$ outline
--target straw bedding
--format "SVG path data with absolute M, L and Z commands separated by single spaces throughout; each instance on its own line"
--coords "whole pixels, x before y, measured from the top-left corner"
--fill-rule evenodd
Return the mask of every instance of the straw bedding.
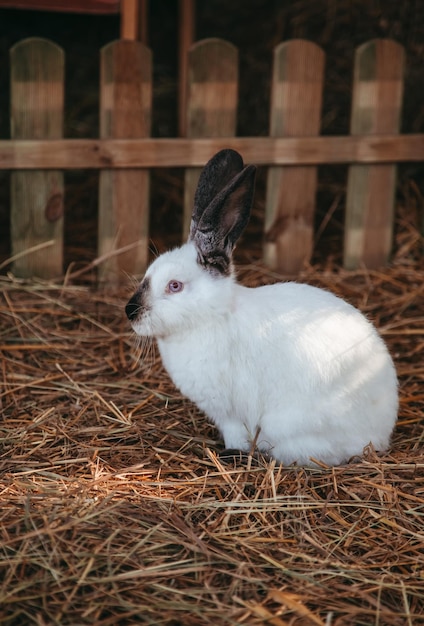
M 200 624 L 347 625 L 414 626 L 424 621 L 424 471 L 422 418 L 424 369 L 421 356 L 424 339 L 424 264 L 416 249 L 420 238 L 416 230 L 408 227 L 399 235 L 394 263 L 385 270 L 349 272 L 323 265 L 306 268 L 299 279 L 329 288 L 356 304 L 374 320 L 391 349 L 399 373 L 401 403 L 400 414 L 391 450 L 381 456 L 367 449 L 363 458 L 341 467 L 313 469 L 287 468 L 260 457 L 220 459 L 223 443 L 204 417 L 172 387 L 153 349 L 141 351 L 124 318 L 123 307 L 132 287 L 112 295 L 68 280 L 56 284 L 19 281 L 10 276 L 1 278 L 0 331 L 1 368 L 0 549 L 0 624 Z M 249 284 L 276 280 L 266 269 L 253 265 L 242 268 L 241 279 Z
M 358 306 L 376 323 L 393 353 L 400 380 L 400 414 L 391 449 L 382 456 L 368 449 L 363 458 L 342 467 L 313 469 L 286 468 L 262 458 L 220 459 L 223 444 L 216 431 L 188 401 L 180 397 L 165 374 L 153 349 L 143 352 L 130 331 L 122 309 L 133 287 L 112 294 L 81 284 L 90 273 L 67 277 L 59 283 L 26 282 L 0 275 L 0 624 L 73 625 L 152 624 L 156 625 L 243 624 L 361 626 L 415 626 L 424 622 L 424 501 L 423 416 L 424 272 L 420 234 L 413 221 L 403 214 L 391 266 L 381 271 L 342 272 L 330 244 L 298 278 L 331 289 Z M 267 134 L 270 61 L 273 47 L 283 39 L 306 36 L 324 47 L 329 61 L 323 123 L 324 133 L 347 133 L 351 94 L 349 79 L 354 46 L 376 36 L 394 36 L 407 47 L 409 74 L 405 99 L 404 132 L 418 131 L 422 124 L 420 81 L 422 62 L 422 12 L 418 3 L 314 2 L 307 0 L 278 5 L 262 1 L 243 4 L 243 21 L 215 8 L 217 3 L 198 3 L 198 37 L 223 35 L 241 48 L 241 89 L 240 134 Z M 86 16 L 74 27 L 60 28 L 51 14 L 35 32 L 71 48 L 77 72 L 70 65 L 68 91 L 74 94 L 74 112 L 66 122 L 66 136 L 96 136 L 95 124 L 81 120 L 80 110 L 97 97 L 97 49 L 118 35 L 93 26 Z M 77 226 L 65 252 L 67 262 L 88 257 L 85 237 L 97 231 L 86 227 L 91 204 L 79 187 L 77 201 L 67 207 Z M 163 64 L 162 51 L 175 61 L 175 45 L 163 46 L 176 26 L 167 3 L 151 3 L 152 41 L 156 61 Z M 3 37 L 2 110 L 6 111 L 8 48 L 20 38 L 34 35 L 35 14 L 26 30 L 12 13 Z M 153 121 L 156 134 L 173 135 L 174 114 L 165 103 L 176 87 L 162 76 Z M 240 278 L 249 285 L 277 279 L 262 267 L 246 264 L 246 259 L 257 258 L 257 229 L 249 241 Z M 182 191 L 162 177 L 157 188 L 165 189 L 163 205 L 180 204 Z M 0 185 L 0 222 L 5 246 L 8 215 L 7 184 Z M 159 233 L 165 231 L 159 201 L 150 221 Z M 322 222 L 337 230 L 337 211 Z M 7 116 L 2 116 L 0 131 L 7 137 Z M 80 42 L 92 42 L 93 52 L 88 54 Z M 263 45 L 252 47 L 259 31 Z M 417 208 L 422 207 L 422 196 L 417 190 Z

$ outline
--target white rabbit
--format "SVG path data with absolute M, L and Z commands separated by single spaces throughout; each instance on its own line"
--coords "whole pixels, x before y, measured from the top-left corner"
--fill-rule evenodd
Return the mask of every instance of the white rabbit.
M 136 292 L 126 306 L 126 313 L 137 335 L 156 337 L 163 363 L 175 385 L 207 415 L 221 431 L 227 448 L 249 451 L 255 438 L 257 447 L 285 464 L 314 465 L 314 459 L 334 466 L 362 454 L 364 447 L 371 443 L 378 450 L 386 450 L 398 414 L 398 387 L 394 365 L 386 347 L 376 330 L 357 309 L 331 293 L 308 285 L 289 282 L 249 289 L 236 282 L 232 264 L 232 251 L 248 221 L 254 193 L 255 166 L 244 167 L 241 155 L 231 150 L 222 150 L 204 166 L 198 185 L 188 242 L 178 248 L 160 255 L 149 267 Z

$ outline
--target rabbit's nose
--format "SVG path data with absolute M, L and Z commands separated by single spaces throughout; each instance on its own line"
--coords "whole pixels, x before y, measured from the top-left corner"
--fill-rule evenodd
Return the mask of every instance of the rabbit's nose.
M 139 303 L 136 295 L 134 295 L 129 301 L 127 304 L 125 308 L 125 312 L 127 316 L 130 321 L 134 321 L 138 314 L 140 310 L 140 305 Z

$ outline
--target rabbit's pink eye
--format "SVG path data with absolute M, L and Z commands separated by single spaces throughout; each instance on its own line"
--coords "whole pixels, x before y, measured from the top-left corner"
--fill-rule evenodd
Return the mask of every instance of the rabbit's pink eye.
M 183 287 L 183 283 L 179 281 L 175 280 L 173 280 L 168 283 L 167 289 L 169 293 L 176 293 L 182 291 Z

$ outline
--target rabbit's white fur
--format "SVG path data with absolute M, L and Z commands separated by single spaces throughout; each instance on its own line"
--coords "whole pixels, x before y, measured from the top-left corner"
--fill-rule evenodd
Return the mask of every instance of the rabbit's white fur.
M 191 238 L 188 243 L 157 258 L 149 268 L 132 303 L 139 308 L 128 314 L 138 335 L 156 337 L 164 366 L 177 387 L 210 417 L 222 433 L 226 447 L 249 451 L 258 431 L 256 446 L 286 464 L 311 465 L 315 459 L 331 465 L 343 463 L 353 456 L 362 454 L 364 447 L 371 443 L 378 450 L 386 450 L 397 417 L 398 399 L 395 368 L 385 345 L 375 329 L 358 310 L 330 292 L 307 285 L 290 282 L 249 289 L 237 283 L 232 272 L 211 272 L 199 262 L 199 245 Z M 167 288 L 171 281 L 179 281 L 184 287 L 175 294 Z

